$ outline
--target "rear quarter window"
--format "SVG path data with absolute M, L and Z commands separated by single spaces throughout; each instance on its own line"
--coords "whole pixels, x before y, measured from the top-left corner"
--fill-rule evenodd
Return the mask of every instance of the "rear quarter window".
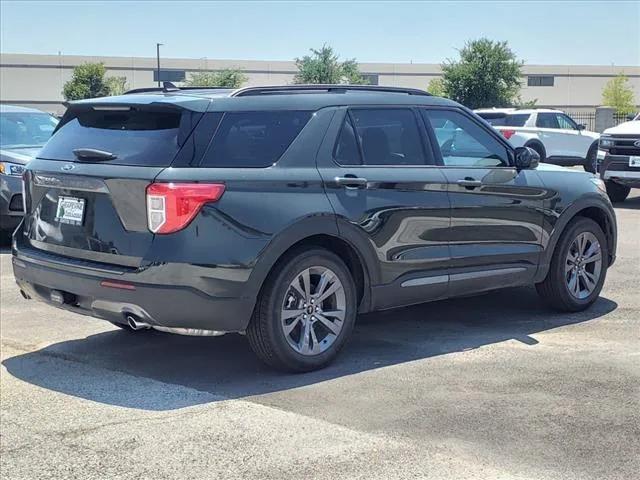
M 270 166 L 277 162 L 282 155 L 308 122 L 312 112 L 306 111 L 262 111 L 260 112 L 231 112 L 225 114 L 216 132 L 212 142 L 203 159 L 201 166 L 206 167 L 261 168 Z

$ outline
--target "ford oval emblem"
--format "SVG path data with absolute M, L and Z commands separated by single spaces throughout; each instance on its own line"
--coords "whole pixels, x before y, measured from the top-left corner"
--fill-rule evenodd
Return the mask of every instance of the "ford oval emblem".
M 640 149 L 640 140 L 638 140 L 634 142 L 634 146 L 637 147 L 639 147 Z
M 69 171 L 75 168 L 76 167 L 72 164 L 66 164 L 60 168 L 64 171 Z

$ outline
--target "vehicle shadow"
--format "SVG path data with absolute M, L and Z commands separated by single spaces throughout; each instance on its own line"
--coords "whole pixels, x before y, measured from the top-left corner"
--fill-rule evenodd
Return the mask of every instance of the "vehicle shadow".
M 239 335 L 216 337 L 186 337 L 155 332 L 128 333 L 123 331 L 111 331 L 76 340 L 54 344 L 40 350 L 6 359 L 3 363 L 10 374 L 29 383 L 55 391 L 111 405 L 148 410 L 169 410 L 231 398 L 239 398 L 296 388 L 379 368 L 477 348 L 514 339 L 533 349 L 538 342 L 531 335 L 548 330 L 596 319 L 614 310 L 618 304 L 602 297 L 588 311 L 572 314 L 561 314 L 551 311 L 541 303 L 533 288 L 513 288 L 476 297 L 442 301 L 424 305 L 360 316 L 351 340 L 342 353 L 332 365 L 320 371 L 303 374 L 285 374 L 274 371 L 260 363 L 251 351 L 245 338 Z M 166 384 L 183 386 L 194 390 L 193 394 L 176 395 Z M 126 373 L 136 378 L 113 375 L 101 369 Z M 162 382 L 163 388 L 150 387 L 149 379 Z M 51 357 L 72 360 L 64 365 L 55 361 Z M 100 369 L 87 369 L 86 364 Z
M 624 202 L 613 203 L 616 209 L 623 209 L 640 210 L 640 195 L 637 195 L 628 197 Z M 634 191 L 632 189 L 632 195 L 634 195 Z
M 10 253 L 11 251 L 11 236 L 10 234 L 3 231 L 0 231 L 0 254 L 6 253 Z

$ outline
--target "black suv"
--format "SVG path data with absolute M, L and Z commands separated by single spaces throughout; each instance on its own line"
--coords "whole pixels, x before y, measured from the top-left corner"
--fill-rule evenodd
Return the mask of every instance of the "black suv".
M 258 357 L 276 368 L 305 372 L 325 365 L 333 359 L 350 336 L 357 314 L 519 285 L 535 284 L 545 301 L 564 311 L 580 311 L 596 301 L 616 251 L 616 220 L 601 180 L 588 173 L 537 164 L 537 154 L 526 148 L 513 149 L 505 139 L 467 108 L 418 90 L 385 87 L 317 86 L 254 87 L 237 90 L 142 89 L 122 96 L 72 102 L 53 136 L 25 172 L 26 215 L 13 240 L 14 275 L 25 298 L 34 297 L 74 312 L 100 317 L 129 330 L 153 329 L 190 335 L 215 335 L 230 332 L 245 333 Z

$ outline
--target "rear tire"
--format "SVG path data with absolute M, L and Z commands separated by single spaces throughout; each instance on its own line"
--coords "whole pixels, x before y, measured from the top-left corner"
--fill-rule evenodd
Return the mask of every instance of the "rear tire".
M 317 247 L 306 250 L 297 250 L 286 256 L 269 275 L 258 298 L 253 316 L 246 332 L 251 347 L 259 358 L 268 365 L 283 371 L 300 372 L 315 370 L 324 367 L 334 359 L 345 344 L 353 329 L 357 311 L 357 296 L 353 278 L 342 260 L 331 252 Z
M 554 250 L 550 267 L 546 277 L 541 283 L 536 284 L 537 293 L 551 306 L 558 311 L 573 312 L 582 311 L 595 302 L 599 295 L 605 280 L 608 266 L 608 249 L 605 235 L 599 225 L 593 220 L 583 217 L 576 217 L 567 226 Z M 581 239 L 585 239 L 583 251 L 579 248 Z M 571 282 L 575 277 L 575 283 Z
M 631 188 L 609 180 L 610 181 L 605 181 L 605 183 L 607 194 L 610 200 L 615 203 L 618 202 L 623 202 L 628 196 L 630 192 Z
M 590 173 L 597 173 L 597 145 L 593 144 L 590 148 L 585 159 L 585 163 L 583 166 L 584 170 Z

